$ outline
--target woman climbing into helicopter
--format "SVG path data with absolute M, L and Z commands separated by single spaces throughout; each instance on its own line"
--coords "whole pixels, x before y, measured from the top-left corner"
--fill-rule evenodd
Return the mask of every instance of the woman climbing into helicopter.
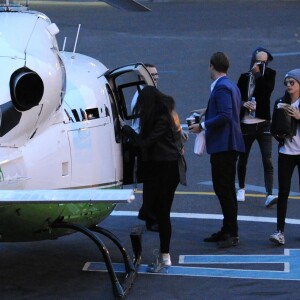
M 138 134 L 128 125 L 123 126 L 122 133 L 142 150 L 143 170 L 143 178 L 148 187 L 144 196 L 149 197 L 154 205 L 154 209 L 158 219 L 158 227 L 160 242 L 160 252 L 155 262 L 148 266 L 148 271 L 158 273 L 171 266 L 171 260 L 169 252 L 172 229 L 171 225 L 170 212 L 174 197 L 175 191 L 179 182 L 185 185 L 185 167 L 180 167 L 185 163 L 182 152 L 183 144 L 181 134 L 180 122 L 177 114 L 174 109 L 175 105 L 173 98 L 162 93 L 156 87 L 150 86 L 146 86 L 140 93 L 137 101 L 136 110 L 140 118 L 140 133 Z

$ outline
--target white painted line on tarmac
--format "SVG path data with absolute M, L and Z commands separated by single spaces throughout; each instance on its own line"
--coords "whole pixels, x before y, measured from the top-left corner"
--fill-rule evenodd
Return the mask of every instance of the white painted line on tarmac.
M 211 214 L 189 213 L 178 213 L 174 212 L 172 213 L 171 214 L 171 218 L 175 218 L 196 219 L 218 220 L 222 220 L 223 219 L 223 215 L 219 214 Z M 243 216 L 238 216 L 239 221 L 253 222 L 274 223 L 278 222 L 276 218 L 268 217 Z M 111 213 L 111 216 L 122 216 L 133 217 L 137 217 L 138 213 L 137 211 L 116 211 L 116 210 Z M 287 218 L 286 221 L 287 224 L 300 225 L 300 219 L 295 219 Z

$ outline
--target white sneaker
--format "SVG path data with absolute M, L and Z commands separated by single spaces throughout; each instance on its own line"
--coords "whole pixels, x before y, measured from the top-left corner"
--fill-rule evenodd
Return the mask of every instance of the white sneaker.
M 265 206 L 268 208 L 272 207 L 273 205 L 277 204 L 278 200 L 278 196 L 276 195 L 268 195 L 266 198 Z
M 237 201 L 244 202 L 245 200 L 245 189 L 238 189 L 237 194 Z
M 269 240 L 279 245 L 284 245 L 285 243 L 285 238 L 283 232 L 279 230 L 280 231 L 277 231 L 270 235 L 270 236 Z
M 148 265 L 147 272 L 154 273 L 166 273 L 168 272 L 168 268 L 172 265 L 169 253 L 161 253 L 157 255 L 155 262 L 151 263 L 153 264 Z

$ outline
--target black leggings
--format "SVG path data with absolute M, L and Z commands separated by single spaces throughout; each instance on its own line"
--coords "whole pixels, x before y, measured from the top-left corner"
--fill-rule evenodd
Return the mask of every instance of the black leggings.
M 160 242 L 160 251 L 163 253 L 169 253 L 170 242 L 172 231 L 170 215 L 171 207 L 173 202 L 175 191 L 178 185 L 179 181 L 178 160 L 174 161 L 154 161 L 147 163 L 147 167 L 145 169 L 145 174 L 143 194 L 144 202 L 153 204 L 153 208 L 158 221 Z
M 288 197 L 290 192 L 291 180 L 293 172 L 296 166 L 298 167 L 298 172 L 300 169 L 300 155 L 288 155 L 279 153 L 278 160 L 278 173 L 279 191 L 278 195 L 277 214 L 277 230 L 284 231 L 286 214 L 287 212 L 287 205 Z
M 241 127 L 246 150 L 245 153 L 240 153 L 238 160 L 237 170 L 238 174 L 239 188 L 245 188 L 245 183 L 248 159 L 251 148 L 256 139 L 258 143 L 261 151 L 264 173 L 264 178 L 266 191 L 267 195 L 271 195 L 273 187 L 273 175 L 272 148 L 272 137 L 270 133 L 270 122 L 266 121 L 261 123 L 251 124 L 245 124 L 241 123 Z

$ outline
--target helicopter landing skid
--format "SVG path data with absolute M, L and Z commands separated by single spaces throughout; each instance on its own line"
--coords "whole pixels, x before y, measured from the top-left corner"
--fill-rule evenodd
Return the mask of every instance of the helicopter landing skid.
M 142 229 L 138 227 L 134 228 L 130 234 L 132 246 L 134 254 L 133 261 L 129 256 L 126 250 L 118 238 L 114 234 L 107 230 L 97 225 L 92 227 L 89 229 L 81 225 L 72 223 L 64 222 L 58 222 L 51 225 L 52 228 L 69 228 L 82 233 L 91 239 L 98 247 L 103 256 L 104 260 L 112 285 L 114 295 L 116 299 L 123 299 L 127 296 L 135 278 L 137 274 L 138 269 L 141 262 L 141 258 L 142 246 L 141 241 Z M 121 253 L 123 258 L 126 274 L 122 285 L 119 280 L 113 267 L 109 252 L 102 240 L 95 234 L 95 232 L 103 235 L 111 240 L 117 247 Z

